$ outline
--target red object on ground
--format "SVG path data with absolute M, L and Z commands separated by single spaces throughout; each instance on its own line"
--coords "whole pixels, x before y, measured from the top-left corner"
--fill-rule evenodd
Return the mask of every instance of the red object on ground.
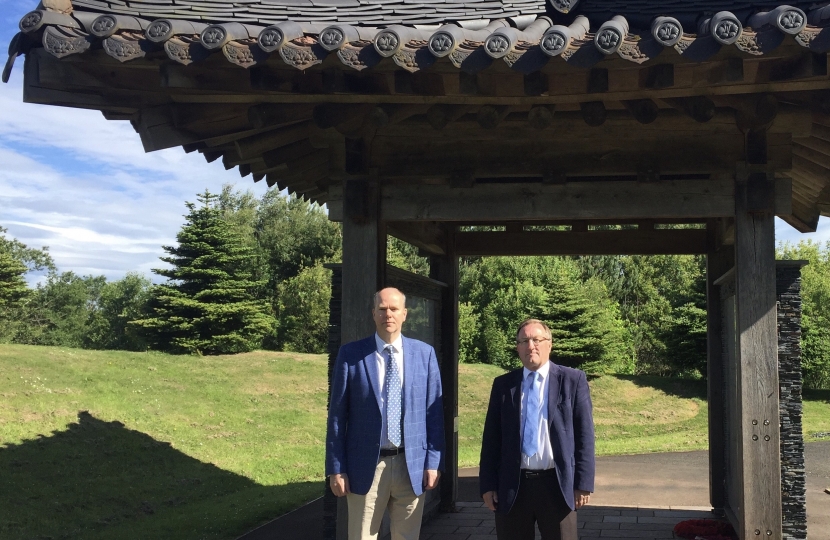
M 727 522 L 703 519 L 693 519 L 680 522 L 673 529 L 674 534 L 684 539 L 693 540 L 698 537 L 708 540 L 737 540 L 737 536 L 731 524 Z

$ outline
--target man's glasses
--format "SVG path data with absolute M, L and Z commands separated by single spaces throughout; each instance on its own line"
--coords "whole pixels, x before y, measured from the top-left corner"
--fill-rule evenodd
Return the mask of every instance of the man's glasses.
M 550 341 L 550 338 L 542 337 L 538 338 L 533 338 L 519 339 L 516 341 L 517 345 L 521 345 L 526 346 L 532 343 L 538 346 L 547 341 Z

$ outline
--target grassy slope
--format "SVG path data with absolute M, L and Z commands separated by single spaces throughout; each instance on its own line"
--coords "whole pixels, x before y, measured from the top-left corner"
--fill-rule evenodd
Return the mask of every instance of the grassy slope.
M 0 349 L 0 485 L 0 538 L 230 538 L 322 493 L 327 364 L 325 356 L 262 352 L 226 357 L 175 357 L 165 355 L 2 345 Z M 591 380 L 599 455 L 698 449 L 706 447 L 707 414 L 704 383 L 657 378 L 608 376 Z M 477 465 L 482 425 L 492 379 L 504 371 L 490 365 L 463 365 L 459 367 L 460 466 Z M 830 431 L 830 392 L 808 393 L 805 402 L 805 434 Z
M 319 355 L 257 353 L 228 357 L 177 357 L 165 355 L 0 345 L 0 445 L 0 472 L 8 481 L 0 491 L 0 538 L 34 538 L 47 535 L 56 538 L 229 538 L 321 494 L 327 382 L 326 358 Z

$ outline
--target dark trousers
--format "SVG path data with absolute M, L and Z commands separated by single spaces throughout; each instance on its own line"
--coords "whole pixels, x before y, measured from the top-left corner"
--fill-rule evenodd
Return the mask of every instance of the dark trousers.
M 509 513 L 495 513 L 496 532 L 498 540 L 534 540 L 535 534 L 534 524 L 538 523 L 542 540 L 577 540 L 577 513 L 571 510 L 563 498 L 558 482 L 555 469 L 528 474 L 523 471 L 516 499 Z

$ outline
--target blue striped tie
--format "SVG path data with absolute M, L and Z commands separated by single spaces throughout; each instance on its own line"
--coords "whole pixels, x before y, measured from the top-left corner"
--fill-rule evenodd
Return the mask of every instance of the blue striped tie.
M 537 453 L 538 449 L 539 428 L 541 408 L 540 389 L 541 391 L 540 376 L 537 372 L 532 372 L 527 376 L 526 395 L 527 395 L 525 416 L 524 431 L 522 442 L 522 452 L 529 457 Z
M 401 380 L 399 370 L 393 354 L 394 349 L 392 345 L 388 345 L 383 349 L 387 353 L 386 372 L 387 400 L 387 427 L 388 439 L 396 446 L 401 446 Z

